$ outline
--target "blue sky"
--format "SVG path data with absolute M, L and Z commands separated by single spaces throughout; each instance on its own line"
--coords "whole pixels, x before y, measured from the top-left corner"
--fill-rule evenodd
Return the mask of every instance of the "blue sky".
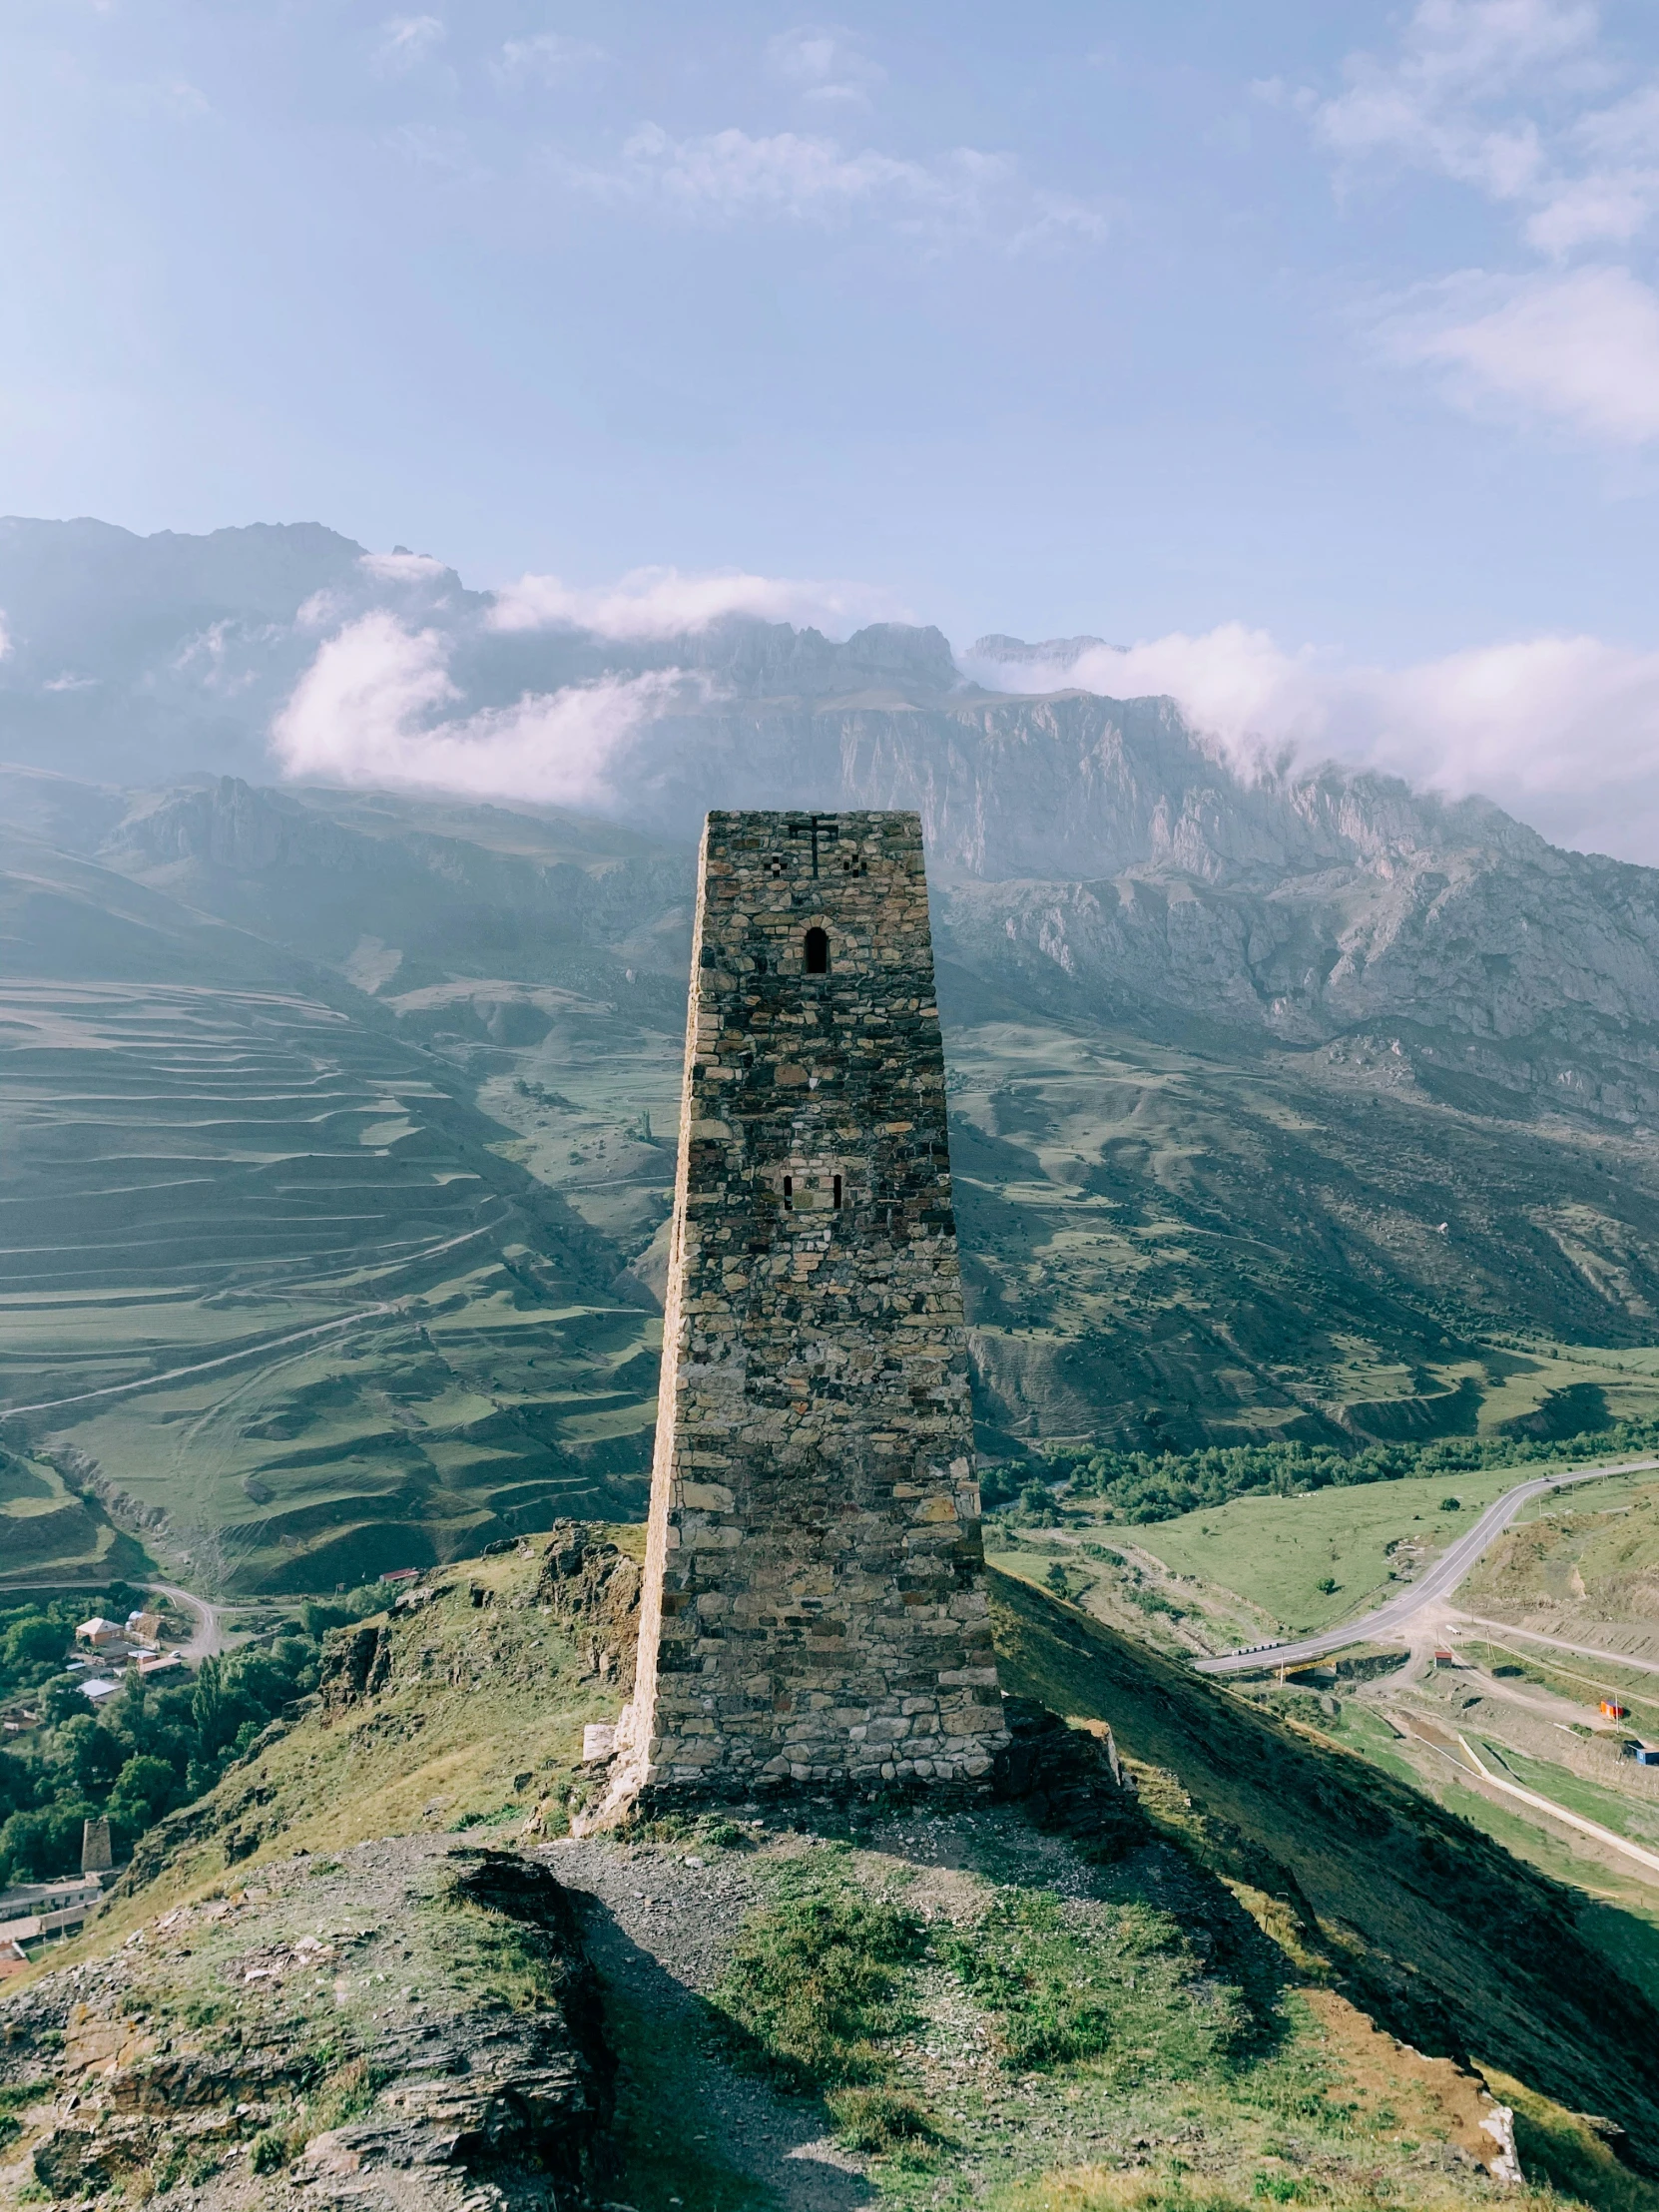
M 785 6 L 343 5 L 337 0 L 12 0 L 0 25 L 0 183 L 8 245 L 0 307 L 0 509 L 195 530 L 251 519 L 323 519 L 373 547 L 429 550 L 481 585 L 534 572 L 593 587 L 646 563 L 853 585 L 825 603 L 937 621 L 959 645 L 992 627 L 1034 637 L 1089 630 L 1123 645 L 1211 637 L 1210 680 L 1276 737 L 1310 715 L 1341 746 L 1357 670 L 1397 685 L 1449 664 L 1469 685 L 1535 694 L 1538 665 L 1490 654 L 1578 641 L 1550 676 L 1605 698 L 1623 775 L 1659 746 L 1653 559 L 1659 429 L 1659 27 L 1650 8 L 1582 0 L 1211 4 L 846 6 L 821 18 Z M 1399 760 L 1420 774 L 1457 739 L 1455 715 Z M 1520 698 L 1526 761 L 1556 742 Z

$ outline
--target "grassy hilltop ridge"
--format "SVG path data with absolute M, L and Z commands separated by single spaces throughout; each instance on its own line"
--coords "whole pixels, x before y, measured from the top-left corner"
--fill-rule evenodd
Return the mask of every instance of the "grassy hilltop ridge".
M 687 847 L 556 812 L 372 794 L 273 793 L 210 779 L 140 796 L 10 771 L 14 819 L 0 873 L 0 1094 L 17 1139 L 0 1162 L 0 1397 L 25 1413 L 0 1435 L 170 1562 L 238 1587 L 320 1588 L 454 1553 L 559 1513 L 631 1507 L 647 1462 L 679 1083 L 692 864 Z M 1036 988 L 1025 949 L 972 920 L 999 886 L 965 884 L 942 863 L 934 887 L 959 1215 L 981 1435 L 994 1458 L 1069 1439 L 1155 1454 L 1286 1439 L 1334 1445 L 1575 1433 L 1657 1413 L 1659 1187 L 1634 1106 L 1574 1096 L 1516 1061 L 1499 1082 L 1451 1068 L 1452 1033 L 1369 1019 L 1322 1043 L 1207 1021 L 1084 978 Z M 58 1552 L 12 1547 L 23 1577 L 87 1560 L 90 1538 L 75 1506 Z
M 582 1931 L 603 1982 L 605 2034 L 618 2057 L 610 2191 L 642 2212 L 765 2212 L 821 2203 L 796 2149 L 829 2140 L 855 2203 L 1227 2212 L 1263 2202 L 1410 2212 L 1509 2202 L 1653 2212 L 1659 2192 L 1642 2165 L 1659 2110 L 1659 2013 L 1607 1955 L 1608 1923 L 1403 1785 L 1382 1783 L 1322 1738 L 1251 1710 L 1043 1594 L 993 1578 L 1000 1659 L 1007 1687 L 1087 1723 L 1108 1717 L 1140 1787 L 1107 1794 L 1080 1828 L 1021 1801 L 966 1814 L 905 1804 L 724 1812 L 577 1845 L 562 1834 L 591 1784 L 578 1767 L 582 1723 L 615 1715 L 622 1688 L 594 1674 L 592 1624 L 534 1551 L 435 1578 L 429 1603 L 340 1633 L 307 1712 L 263 1734 L 209 1795 L 155 1830 L 109 1912 L 0 2008 L 0 2112 L 16 2116 L 0 2155 L 0 2203 L 43 2171 L 68 2198 L 96 2171 L 131 2200 L 274 2208 L 297 2203 L 327 2130 L 421 2125 L 420 2054 L 462 2040 L 557 2034 L 570 1967 L 540 1918 L 512 1904 L 521 1852 L 584 1895 Z M 1527 2186 L 1518 2197 L 1488 2177 L 1494 2098 L 1512 2109 Z M 122 2096 L 164 2063 L 176 2090 L 165 2107 Z M 81 2112 L 40 2101 L 58 2080 L 83 2083 Z M 122 2051 L 110 2088 L 79 2068 Z M 241 2103 L 213 2102 L 232 2073 Z

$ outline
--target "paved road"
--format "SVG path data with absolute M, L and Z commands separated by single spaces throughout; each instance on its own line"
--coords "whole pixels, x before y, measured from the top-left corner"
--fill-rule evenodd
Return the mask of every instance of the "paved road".
M 1196 1660 L 1198 1672 L 1225 1674 L 1319 1658 L 1363 1640 L 1386 1639 L 1429 1604 L 1449 1596 L 1498 1534 L 1506 1528 L 1525 1501 L 1539 1494 L 1575 1483 L 1659 1466 L 1659 1459 L 1647 1458 L 1556 1475 L 1540 1476 L 1516 1485 L 1488 1506 L 1468 1531 L 1445 1550 L 1423 1573 L 1377 1609 L 1338 1627 L 1304 1639 Z

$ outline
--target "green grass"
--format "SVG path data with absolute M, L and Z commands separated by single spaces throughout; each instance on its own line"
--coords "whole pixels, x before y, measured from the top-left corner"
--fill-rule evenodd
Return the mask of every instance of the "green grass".
M 884 1897 L 866 1898 L 849 1878 L 844 1847 L 827 1847 L 803 1864 L 787 1863 L 774 1874 L 771 1901 L 748 1917 L 713 2000 L 717 2015 L 741 2031 L 741 2044 L 793 2088 L 839 2088 L 885 2081 L 892 2067 L 884 2046 L 914 2023 L 904 1996 L 907 1969 L 917 1964 L 925 1948 L 925 1931 L 914 1913 Z
M 1139 1902 L 1102 1913 L 1042 1890 L 1003 1889 L 978 1919 L 942 1940 L 940 1952 L 995 2019 L 997 2042 L 1008 2066 L 1020 2070 L 1099 2059 L 1118 2082 L 1181 2081 L 1205 2070 L 1249 2035 L 1250 2019 L 1234 1991 L 1194 1991 L 1204 1967 L 1178 1921 Z
M 1659 2106 L 1659 2013 L 1639 2012 L 1553 1889 L 1426 1800 L 1041 1595 L 997 1579 L 998 1630 L 1008 1684 L 1073 1714 L 1106 1710 L 1140 1773 L 1140 1815 L 1114 1857 L 1037 1831 L 1015 1812 L 981 1808 L 931 1825 L 910 1810 L 859 1810 L 854 1838 L 736 1832 L 757 1896 L 710 2008 L 718 2046 L 823 2107 L 788 2107 L 798 2141 L 826 2128 L 868 2161 L 871 2198 L 897 2212 L 952 2203 L 1114 2205 L 1129 2184 L 1158 2200 L 1424 2212 L 1485 2202 L 1485 2184 L 1437 2154 L 1451 2121 L 1434 2097 L 1370 2077 L 1403 2062 L 1337 1993 L 1345 1989 L 1419 2050 L 1473 2047 L 1529 2084 L 1541 2142 L 1554 2132 L 1585 2165 L 1585 2199 L 1605 2212 L 1657 2212 L 1659 2195 L 1615 2188 L 1560 2107 L 1610 2110 L 1635 2132 Z M 268 2121 L 272 2170 L 349 2094 L 373 2094 L 342 2067 L 395 1986 L 460 1988 L 465 2002 L 531 2009 L 559 1999 L 533 1932 L 495 1926 L 442 1872 L 392 1924 L 329 1904 L 338 1848 L 359 1838 L 444 1825 L 522 1765 L 553 1828 L 582 1720 L 605 1712 L 559 1630 L 528 1604 L 535 1567 L 507 1556 L 468 1570 L 495 1590 L 495 1604 L 473 1609 L 464 1587 L 396 1625 L 392 1683 L 367 1706 L 308 1720 L 222 1787 L 209 1820 L 150 1888 L 115 1904 L 63 1962 L 114 1946 L 173 1903 L 247 1885 L 284 1941 L 321 1924 L 359 1962 L 343 2007 L 324 1979 L 254 1996 L 226 1982 L 224 1956 L 248 1940 L 230 1925 L 146 1959 L 133 2008 L 156 2020 L 214 2003 L 199 2033 L 232 2038 L 321 2000 L 336 2049 L 312 2036 L 311 2070 Z M 775 2201 L 713 2119 L 702 2038 L 667 2037 L 648 1992 L 621 1979 L 606 1998 L 621 2065 L 617 2201 L 658 2212 L 767 2212 Z M 622 1853 L 718 1846 L 719 1817 L 613 1847 Z M 225 1829 L 263 1823 L 255 1851 L 223 1868 Z
M 1482 1735 L 1470 1739 L 1497 1772 L 1583 1818 L 1592 1820 L 1650 1851 L 1659 1850 L 1659 1805 L 1634 1802 L 1611 1787 L 1601 1786 L 1559 1766 L 1524 1754 L 1503 1745 L 1492 1746 Z
M 1390 1546 L 1408 1542 L 1420 1545 L 1424 1563 L 1469 1528 L 1480 1509 L 1530 1475 L 1528 1468 L 1489 1469 L 1452 1478 L 1442 1474 L 1311 1492 L 1299 1497 L 1256 1495 L 1134 1529 L 1132 1539 L 1174 1571 L 1220 1585 L 1259 1606 L 1288 1630 L 1306 1634 L 1332 1626 L 1397 1592 L 1404 1585 L 1390 1578 Z M 1459 1497 L 1462 1509 L 1454 1514 L 1439 1509 L 1448 1493 Z
M 1606 1692 L 1614 1691 L 1632 1708 L 1634 1732 L 1659 1726 L 1659 1676 L 1610 1661 L 1588 1659 L 1565 1653 L 1549 1657 L 1549 1647 L 1531 1642 L 1517 1635 L 1510 1644 L 1497 1641 L 1488 1633 L 1470 1634 L 1460 1640 L 1460 1652 L 1487 1670 L 1500 1669 L 1585 1707 L 1587 1719 Z
M 1634 2132 L 1659 2131 L 1659 2008 L 1641 1992 L 1653 1938 L 1648 1925 L 1610 1904 L 1589 1912 L 1582 1890 L 1553 1882 L 1493 1843 L 1472 1810 L 1466 1820 L 1323 1737 L 1304 1732 L 1023 1584 L 993 1575 L 1003 1684 L 1068 1714 L 1111 1721 L 1121 1751 L 1181 1780 L 1151 1806 L 1157 1821 L 1219 1872 L 1317 1925 L 1329 1971 L 1383 2026 L 1420 2049 L 1460 2045 L 1577 2111 L 1610 2111 Z

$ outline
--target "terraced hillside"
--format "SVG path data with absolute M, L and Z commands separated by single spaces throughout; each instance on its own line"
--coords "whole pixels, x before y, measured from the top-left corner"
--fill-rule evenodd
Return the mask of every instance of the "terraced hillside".
M 137 795 L 14 771 L 0 785 L 12 821 L 0 881 L 6 1004 L 0 1072 L 13 1139 L 0 1165 L 1 1399 L 19 1412 L 6 1432 L 151 1544 L 238 1584 L 324 1588 L 571 1510 L 633 1500 L 647 1463 L 683 1027 L 692 853 L 594 819 L 397 795 L 270 791 L 210 778 Z M 1155 1450 L 1286 1436 L 1354 1442 L 1499 1431 L 1561 1435 L 1658 1410 L 1659 1173 L 1643 1123 L 1445 1074 L 1446 1038 L 1403 1027 L 1306 1043 L 1092 1002 L 1049 1003 L 961 920 L 986 888 L 946 875 L 935 887 L 958 1198 L 983 1443 L 999 1457 L 1068 1436 Z
M 618 1282 L 623 1258 L 540 1182 L 490 1148 L 502 1132 L 478 1113 L 446 1064 L 424 1051 L 346 980 L 107 871 L 17 837 L 8 844 L 1 1000 L 9 1140 L 0 1164 L 0 1393 L 15 1412 L 7 1433 L 43 1441 L 59 1467 L 167 1553 L 234 1580 L 312 1589 L 476 1544 L 575 1504 L 637 1497 L 654 1406 L 655 1329 L 646 1296 Z M 8 1571 L 35 1577 L 53 1562 L 36 1547 L 7 1549 Z

